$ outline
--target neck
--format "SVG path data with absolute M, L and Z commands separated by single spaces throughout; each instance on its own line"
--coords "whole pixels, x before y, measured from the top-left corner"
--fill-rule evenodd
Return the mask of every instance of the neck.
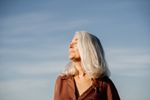
M 85 75 L 84 70 L 83 72 L 83 68 L 80 61 L 76 62 L 74 62 L 75 66 L 78 71 L 78 76 L 81 77 Z

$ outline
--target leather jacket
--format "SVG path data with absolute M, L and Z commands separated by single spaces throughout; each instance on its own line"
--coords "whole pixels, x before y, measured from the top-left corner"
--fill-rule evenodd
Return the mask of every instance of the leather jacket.
M 105 77 L 92 80 L 93 81 L 92 86 L 91 86 L 82 94 L 78 96 L 76 94 L 77 90 L 75 85 L 75 81 L 73 76 L 58 76 L 58 77 L 55 84 L 54 95 L 54 100 L 120 100 L 120 99 L 119 95 L 115 86 L 109 77 Z

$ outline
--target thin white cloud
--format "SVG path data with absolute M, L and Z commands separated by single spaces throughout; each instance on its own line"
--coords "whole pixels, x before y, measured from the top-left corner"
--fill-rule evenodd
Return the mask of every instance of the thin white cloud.
M 67 64 L 67 61 L 60 61 L 56 60 L 58 61 L 43 62 L 31 63 L 15 63 L 13 64 L 11 63 L 0 65 L 4 68 L 2 69 L 1 70 L 1 78 L 6 80 L 11 79 L 15 80 L 18 79 L 32 79 L 34 78 L 43 79 L 41 78 L 46 79 L 50 78 L 51 75 L 57 74 L 61 73 L 64 69 L 66 64 Z
M 34 65 L 23 66 L 14 68 L 18 74 L 26 76 L 36 76 L 37 75 L 39 76 L 46 75 L 44 76 L 48 75 L 55 74 L 60 72 L 64 69 L 66 62 L 58 62 L 56 63 L 57 62 L 49 64 Z
M 32 80 L 27 79 L 23 80 L 14 80 L 4 81 L 0 81 L 0 96 L 1 100 L 26 100 L 26 97 L 28 97 L 28 100 L 40 100 L 44 99 L 45 100 L 49 100 L 51 97 L 52 91 L 50 91 L 50 81 L 46 80 Z
M 38 34 L 43 35 L 40 33 L 48 33 L 57 31 L 70 30 L 74 29 L 79 28 L 82 26 L 84 26 L 91 23 L 88 19 L 84 18 L 85 19 L 78 19 L 72 20 L 68 19 L 60 20 L 58 18 L 59 15 L 58 15 L 51 13 L 47 12 L 43 13 L 44 12 L 41 12 L 37 13 L 27 13 L 22 15 L 11 17 L 13 16 L 1 19 L 1 21 L 4 23 L 0 26 L 2 26 L 2 28 L 1 32 L 5 35 L 7 34 L 11 35 L 28 34 Z
M 149 51 L 144 49 L 136 49 L 118 48 L 113 48 L 110 50 L 106 49 L 106 56 L 109 67 L 112 73 L 119 74 L 117 75 L 135 76 L 144 76 L 149 75 L 150 69 L 148 66 L 150 65 L 150 60 L 149 62 L 150 56 Z M 57 60 L 52 60 L 52 62 L 50 59 L 45 61 L 36 62 L 28 63 L 29 62 L 14 64 L 12 65 L 11 63 L 9 64 L 3 64 L 3 67 L 7 69 L 2 72 L 9 73 L 15 72 L 16 74 L 16 75 L 28 77 L 43 76 L 44 74 L 44 76 L 52 74 L 60 73 L 63 70 L 69 59 L 68 59 L 63 56 L 61 57 L 63 58 L 58 60 L 58 59 L 60 56 L 54 55 L 52 54 L 54 58 L 57 56 L 56 58 Z M 9 65 L 10 66 L 12 66 L 12 67 L 8 70 Z M 57 53 L 61 55 L 61 52 Z M 37 57 L 39 56 L 34 56 Z M 39 58 L 40 60 L 40 55 Z M 65 58 L 66 60 L 63 59 Z M 47 57 L 46 55 L 45 57 Z
M 149 75 L 150 69 L 149 67 L 150 63 L 150 53 L 149 49 L 132 48 L 113 48 L 111 49 L 107 49 L 106 52 L 107 52 L 106 57 L 108 61 L 109 66 L 110 64 L 110 69 L 114 72 L 115 72 L 121 75 L 134 76 L 145 76 Z

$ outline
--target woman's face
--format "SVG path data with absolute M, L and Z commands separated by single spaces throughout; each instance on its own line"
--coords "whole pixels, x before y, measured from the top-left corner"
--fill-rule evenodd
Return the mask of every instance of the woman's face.
M 80 57 L 77 45 L 78 41 L 78 35 L 76 33 L 72 40 L 69 46 L 69 56 L 70 60 L 76 61 L 80 61 Z

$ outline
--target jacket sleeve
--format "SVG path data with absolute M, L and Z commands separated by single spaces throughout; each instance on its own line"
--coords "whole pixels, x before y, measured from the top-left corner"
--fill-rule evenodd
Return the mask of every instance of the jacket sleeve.
M 61 78 L 59 76 L 56 80 L 55 84 L 54 93 L 54 100 L 60 100 L 60 96 L 61 88 Z
M 117 90 L 115 86 L 111 80 L 109 80 L 109 83 L 107 85 L 107 99 L 110 100 L 120 100 L 120 98 Z

